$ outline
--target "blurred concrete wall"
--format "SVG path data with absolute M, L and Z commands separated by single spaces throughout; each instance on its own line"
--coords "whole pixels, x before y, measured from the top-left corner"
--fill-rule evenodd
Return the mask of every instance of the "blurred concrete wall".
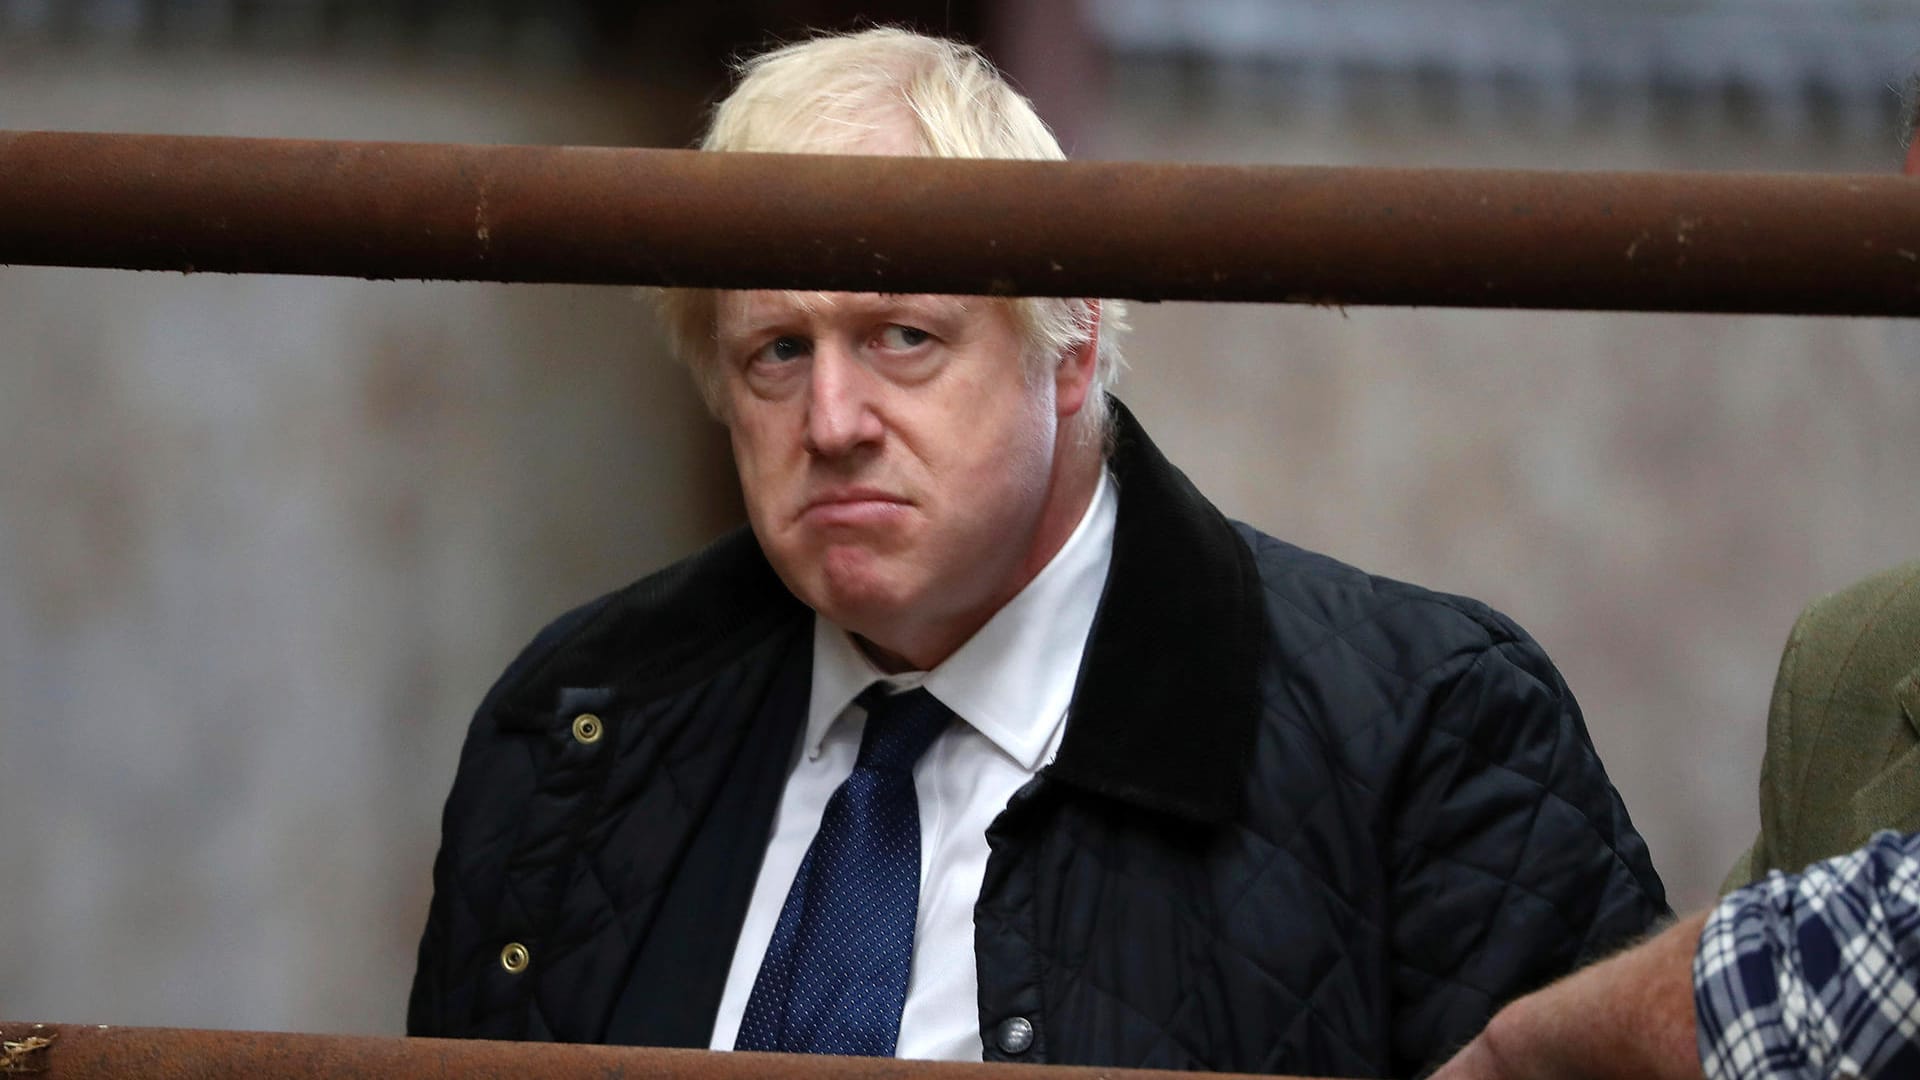
M 632 290 L 408 283 L 0 268 L 0 778 L 0 1016 L 142 1024 L 383 1032 L 399 1031 L 443 800 L 468 715 L 491 680 L 545 619 L 698 546 L 731 522 L 735 501 L 724 441 L 660 346 L 647 305 Z M 496 73 L 83 52 L 7 56 L 0 66 L 0 127 L 531 143 L 657 142 L 638 89 Z
M 399 1030 L 440 809 L 468 712 L 514 650 L 554 613 L 688 552 L 734 519 L 724 441 L 660 351 L 647 308 L 628 291 L 0 269 L 0 858 L 0 1017 L 385 1033 Z M 1915 552 L 1920 517 L 1903 470 L 1920 460 L 1915 325 L 1867 321 L 1389 311 L 1139 305 L 1122 393 L 1169 452 L 1230 514 L 1376 571 L 1483 597 L 1531 628 L 1559 661 L 1679 903 L 1702 901 L 1750 832 L 1761 720 L 1780 642 L 1806 599 Z M 1068 121 L 1083 155 L 1166 159 L 1570 167 L 1891 169 L 1890 135 L 1855 127 L 1777 140 L 1686 115 L 1594 116 L 1427 108 L 1419 81 L 1289 85 L 1257 70 L 1196 82 L 1191 65 L 1117 65 Z M 665 106 L 638 89 L 508 71 L 69 51 L 0 53 L 0 126 L 514 142 L 649 143 L 686 125 L 684 96 Z
M 1282 537 L 1388 575 L 1481 598 L 1510 614 L 1547 646 L 1583 705 L 1594 738 L 1679 907 L 1705 903 L 1757 827 L 1756 784 L 1772 676 L 1794 617 L 1809 599 L 1920 552 L 1920 502 L 1908 497 L 1920 446 L 1920 321 L 1135 304 L 1131 367 L 1120 388 L 1167 450 L 1224 509 Z M 1112 72 L 1113 97 L 1088 138 L 1088 153 L 1113 158 L 1452 167 L 1897 172 L 1901 154 L 1891 128 L 1853 120 L 1784 131 L 1700 102 L 1627 102 L 1609 109 L 1508 93 L 1465 107 L 1417 77 L 1372 77 L 1304 84 L 1261 70 L 1197 72 L 1188 64 L 1128 63 Z

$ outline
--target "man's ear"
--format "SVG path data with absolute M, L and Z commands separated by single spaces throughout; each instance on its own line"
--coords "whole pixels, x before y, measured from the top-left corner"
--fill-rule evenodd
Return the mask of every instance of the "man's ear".
M 1090 298 L 1087 302 L 1089 310 L 1087 325 L 1089 331 L 1085 341 L 1062 353 L 1055 372 L 1056 388 L 1056 415 L 1062 419 L 1075 415 L 1084 407 L 1092 386 L 1097 363 L 1100 337 L 1100 300 Z

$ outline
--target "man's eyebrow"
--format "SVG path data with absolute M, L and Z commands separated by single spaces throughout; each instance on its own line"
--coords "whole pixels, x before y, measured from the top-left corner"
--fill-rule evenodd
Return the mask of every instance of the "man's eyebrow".
M 782 293 L 782 301 L 777 303 L 765 301 L 742 303 L 735 307 L 732 320 L 722 319 L 716 329 L 720 331 L 717 336 L 724 340 L 755 336 L 780 327 L 813 310 L 814 304 L 797 298 L 803 295 L 815 296 L 819 294 Z M 732 327 L 724 327 L 727 322 L 733 323 Z

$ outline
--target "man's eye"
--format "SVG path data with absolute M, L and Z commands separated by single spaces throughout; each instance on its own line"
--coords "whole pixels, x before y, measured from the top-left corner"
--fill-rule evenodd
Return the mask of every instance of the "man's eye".
M 917 328 L 895 324 L 890 324 L 880 332 L 879 341 L 882 347 L 892 350 L 905 351 L 918 347 L 930 338 L 928 332 Z
M 783 335 L 766 344 L 755 356 L 756 360 L 779 364 L 783 364 L 807 355 L 810 350 L 810 343 L 804 338 L 791 335 Z

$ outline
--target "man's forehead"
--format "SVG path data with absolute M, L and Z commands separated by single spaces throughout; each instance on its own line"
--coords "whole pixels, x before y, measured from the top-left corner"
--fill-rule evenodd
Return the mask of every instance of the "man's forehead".
M 724 290 L 719 293 L 717 314 L 724 325 L 749 325 L 796 316 L 883 315 L 900 312 L 924 312 L 938 314 L 966 314 L 978 305 L 980 298 L 951 295 L 835 292 L 784 290 Z

